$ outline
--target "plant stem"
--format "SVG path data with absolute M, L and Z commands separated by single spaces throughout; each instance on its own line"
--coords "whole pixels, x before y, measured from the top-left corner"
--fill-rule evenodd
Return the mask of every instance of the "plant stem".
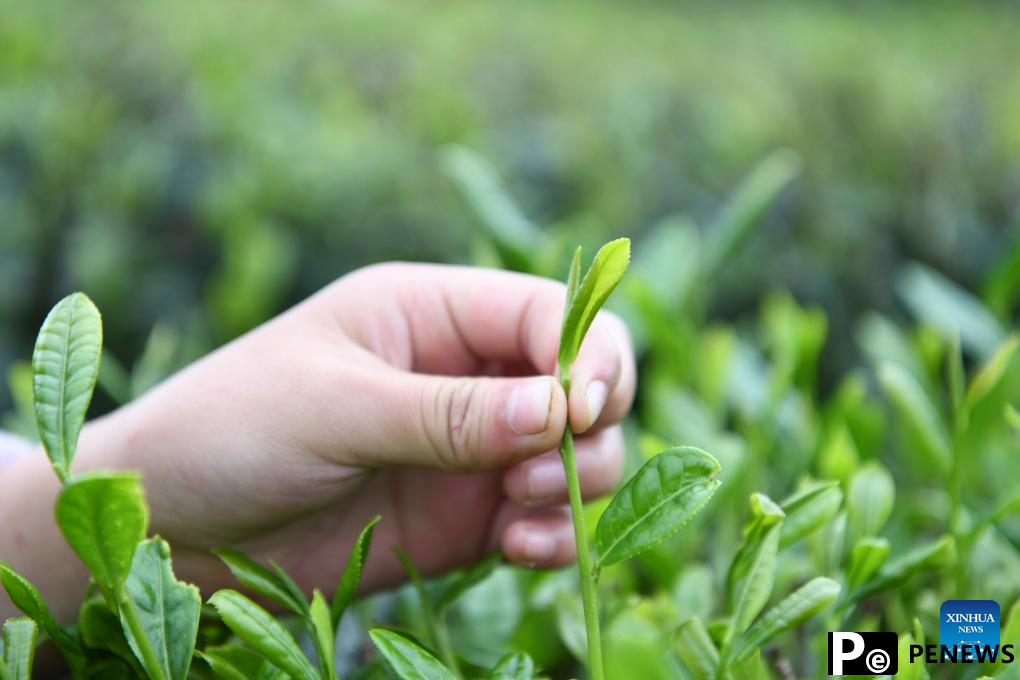
M 592 680 L 605 680 L 605 675 L 595 579 L 592 568 L 579 481 L 575 457 L 572 433 L 568 421 L 560 447 L 560 452 L 565 470 L 577 549 L 578 566 L 586 631 L 588 644 L 589 668 Z M 561 380 L 565 392 L 569 395 L 569 377 Z
M 150 680 L 167 680 L 161 664 L 154 651 L 133 603 L 121 586 L 118 596 L 120 612 L 134 639 L 146 673 L 150 675 Z
M 971 542 L 963 533 L 962 486 L 964 437 L 969 423 L 969 413 L 962 411 L 956 414 L 954 418 L 952 444 L 952 463 L 950 475 L 950 494 L 951 504 L 949 520 L 949 530 L 956 540 L 959 558 L 957 569 L 955 575 L 955 596 L 959 599 L 963 599 L 967 588 L 968 570 Z

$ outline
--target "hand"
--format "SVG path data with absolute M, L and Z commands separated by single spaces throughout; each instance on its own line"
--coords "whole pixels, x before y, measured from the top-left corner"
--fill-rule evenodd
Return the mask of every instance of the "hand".
M 553 377 L 565 292 L 562 285 L 536 277 L 472 268 L 388 263 L 353 272 L 282 315 L 177 374 L 134 403 L 89 426 L 82 435 L 76 468 L 140 468 L 152 512 L 152 531 L 170 540 L 179 577 L 198 583 L 206 594 L 234 583 L 209 549 L 227 547 L 282 564 L 304 586 L 332 590 L 353 539 L 369 517 L 381 515 L 363 584 L 368 589 L 399 583 L 406 577 L 389 548 L 404 547 L 426 575 L 469 564 L 498 547 L 512 562 L 542 567 L 560 566 L 575 557 L 565 479 L 557 450 L 568 416 L 574 432 L 583 493 L 590 498 L 609 492 L 618 482 L 624 456 L 619 422 L 629 409 L 636 384 L 628 332 L 614 315 L 602 312 L 593 324 L 573 370 L 569 396 Z

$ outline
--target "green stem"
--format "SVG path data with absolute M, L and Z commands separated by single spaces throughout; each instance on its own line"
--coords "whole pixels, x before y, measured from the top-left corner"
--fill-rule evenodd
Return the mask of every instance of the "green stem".
M 949 521 L 949 530 L 955 538 L 959 552 L 959 561 L 955 576 L 955 592 L 957 598 L 964 598 L 968 579 L 967 569 L 970 551 L 970 543 L 963 534 L 962 499 L 962 482 L 964 437 L 969 421 L 969 413 L 960 410 L 955 416 L 953 426 L 952 455 L 952 463 L 950 477 L 950 489 L 951 505 Z
M 575 457 L 572 433 L 568 423 L 565 429 L 560 449 L 561 456 L 565 470 L 576 543 L 583 608 L 588 643 L 589 667 L 592 680 L 605 680 L 605 675 L 596 588 L 584 517 L 584 512 Z M 569 377 L 562 380 L 564 391 L 569 395 Z
M 121 587 L 118 597 L 120 611 L 135 641 L 144 668 L 151 680 L 166 680 L 162 666 L 145 632 L 144 628 L 133 603 Z

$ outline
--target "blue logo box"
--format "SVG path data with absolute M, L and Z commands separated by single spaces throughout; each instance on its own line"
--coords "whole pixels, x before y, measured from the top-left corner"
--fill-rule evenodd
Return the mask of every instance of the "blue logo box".
M 985 659 L 989 658 L 984 653 L 984 646 L 991 647 L 990 651 L 997 652 L 1000 641 L 1000 607 L 997 602 L 990 600 L 948 600 L 943 603 L 940 612 L 940 644 L 951 651 L 954 645 L 957 647 L 957 661 L 978 661 L 977 646 L 981 646 L 981 656 Z M 972 645 L 964 650 L 963 645 Z M 944 660 L 948 658 L 943 652 Z

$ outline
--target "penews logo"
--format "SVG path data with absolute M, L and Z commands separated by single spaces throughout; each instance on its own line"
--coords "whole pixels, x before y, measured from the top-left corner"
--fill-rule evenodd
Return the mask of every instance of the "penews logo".
M 948 600 L 943 603 L 940 612 L 940 645 L 942 646 L 943 660 L 948 660 L 946 653 L 955 649 L 958 661 L 977 661 L 979 653 L 984 660 L 997 653 L 1000 642 L 1000 608 L 997 602 L 990 600 Z
M 896 633 L 888 632 L 829 632 L 828 673 L 833 676 L 846 675 L 895 675 L 898 671 L 898 637 Z

